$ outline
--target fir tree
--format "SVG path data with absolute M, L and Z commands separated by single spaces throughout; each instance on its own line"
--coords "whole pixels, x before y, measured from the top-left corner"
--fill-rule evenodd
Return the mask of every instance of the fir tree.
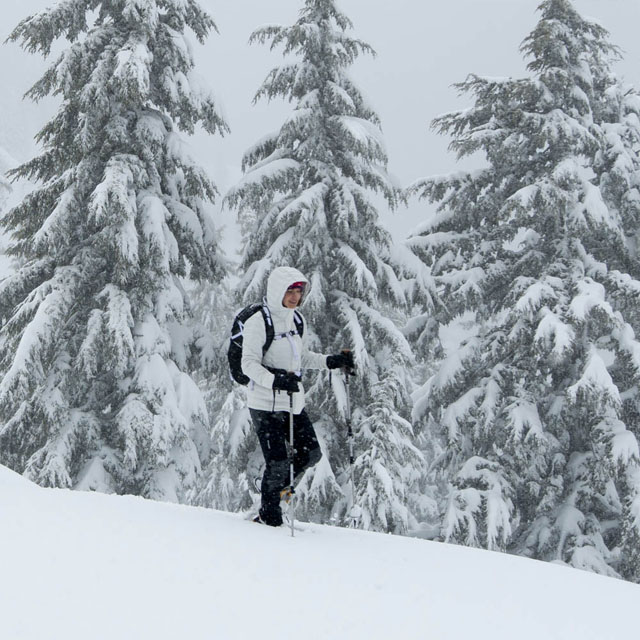
M 207 419 L 204 403 L 189 373 L 194 353 L 190 313 L 180 278 L 219 279 L 225 271 L 207 205 L 217 195 L 213 183 L 188 157 L 180 132 L 191 134 L 198 124 L 211 134 L 227 130 L 210 95 L 196 80 L 191 46 L 184 32 L 188 27 L 202 43 L 215 24 L 194 0 L 66 0 L 19 23 L 9 38 L 47 57 L 54 42 L 63 37 L 70 43 L 26 95 L 35 101 L 50 94 L 61 98 L 58 114 L 37 134 L 43 153 L 12 172 L 14 176 L 36 179 L 41 185 L 3 218 L 2 224 L 13 236 L 12 253 L 24 260 L 24 266 L 0 286 L 1 333 L 0 460 L 42 485 L 96 489 L 176 500 L 193 484 L 200 464 L 195 445 Z
M 437 212 L 409 242 L 418 256 L 431 266 L 459 332 L 458 342 L 425 385 L 419 403 L 422 416 L 438 430 L 442 451 L 434 472 L 450 481 L 442 497 L 443 538 L 466 544 L 513 551 L 608 574 L 630 573 L 629 541 L 638 539 L 638 386 L 640 371 L 637 309 L 640 281 L 636 238 L 640 211 L 638 192 L 638 95 L 622 92 L 609 67 L 619 54 L 602 27 L 581 17 L 568 0 L 545 0 L 540 6 L 541 20 L 522 45 L 532 77 L 511 80 L 471 76 L 457 87 L 476 98 L 472 108 L 435 119 L 434 128 L 453 137 L 451 147 L 461 158 L 482 151 L 488 164 L 481 169 L 419 181 L 410 191 L 439 204 Z
M 228 195 L 228 201 L 237 208 L 248 232 L 241 265 L 242 277 L 238 290 L 246 303 L 261 299 L 268 273 L 278 265 L 294 265 L 310 279 L 311 287 L 304 309 L 311 349 L 329 354 L 349 345 L 354 349 L 359 375 L 351 385 L 354 407 L 356 502 L 362 509 L 361 526 L 372 529 L 402 532 L 412 524 L 413 491 L 422 462 L 407 415 L 409 383 L 406 370 L 412 359 L 411 349 L 395 323 L 402 320 L 407 298 L 395 262 L 391 237 L 380 225 L 371 194 L 378 191 L 393 207 L 397 194 L 386 173 L 387 160 L 379 120 L 349 76 L 348 69 L 359 55 L 374 53 L 369 45 L 348 35 L 353 25 L 332 0 L 306 0 L 295 25 L 265 27 L 253 33 L 250 41 L 282 48 L 289 63 L 270 71 L 255 99 L 283 97 L 293 104 L 292 114 L 275 133 L 266 136 L 245 154 L 243 161 L 244 178 Z M 298 490 L 300 515 L 316 520 L 345 519 L 351 503 L 342 380 L 334 373 L 332 386 L 342 401 L 336 406 L 325 376 L 307 374 L 308 408 L 318 430 L 325 455 L 313 472 L 307 474 Z

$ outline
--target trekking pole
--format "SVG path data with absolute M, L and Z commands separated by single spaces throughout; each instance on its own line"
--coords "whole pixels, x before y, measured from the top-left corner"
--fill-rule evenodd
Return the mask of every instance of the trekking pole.
M 354 461 L 355 463 L 354 452 L 354 436 L 352 427 L 351 408 L 349 385 L 349 378 L 351 374 L 345 366 L 344 370 L 346 399 L 346 414 L 347 434 L 349 445 L 350 484 L 351 486 L 351 507 L 349 510 L 349 516 L 353 527 L 357 526 L 359 517 L 359 513 L 355 503 Z
M 295 500 L 294 485 L 294 436 L 293 403 L 293 393 L 288 391 L 289 399 L 289 424 L 290 446 L 290 489 L 291 493 L 290 498 L 290 510 L 291 532 L 291 536 L 294 537 Z

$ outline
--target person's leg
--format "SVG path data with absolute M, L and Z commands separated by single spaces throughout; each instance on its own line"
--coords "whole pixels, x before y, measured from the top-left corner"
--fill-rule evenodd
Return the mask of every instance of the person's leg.
M 322 455 L 314 428 L 305 410 L 299 414 L 294 416 L 294 485 L 298 482 L 305 471 L 316 464 L 320 459 Z M 289 438 L 289 432 L 287 431 L 286 437 Z
M 260 517 L 267 524 L 279 527 L 282 523 L 282 515 L 280 507 L 280 491 L 287 486 L 289 477 L 289 467 L 286 444 L 286 439 L 288 424 L 288 413 L 280 412 L 269 412 L 250 409 L 252 420 L 258 436 L 265 461 L 265 469 L 261 485 L 261 499 Z

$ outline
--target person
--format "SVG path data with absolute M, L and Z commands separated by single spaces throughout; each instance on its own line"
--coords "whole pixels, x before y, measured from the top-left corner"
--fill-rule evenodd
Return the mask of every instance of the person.
M 295 487 L 306 470 L 318 463 L 322 455 L 315 431 L 305 409 L 305 396 L 301 378 L 304 369 L 333 369 L 346 367 L 352 370 L 354 365 L 352 352 L 346 350 L 336 355 L 324 355 L 310 351 L 306 346 L 307 326 L 300 337 L 293 314 L 304 302 L 309 290 L 309 283 L 303 274 L 295 268 L 282 266 L 274 269 L 269 276 L 267 283 L 266 302 L 273 324 L 275 338 L 264 355 L 263 348 L 266 339 L 265 320 L 262 313 L 256 313 L 245 322 L 243 333 L 243 352 L 241 368 L 250 381 L 247 392 L 248 405 L 253 424 L 259 440 L 265 462 L 265 469 L 260 486 L 261 504 L 256 521 L 275 527 L 282 525 L 281 496 L 291 492 L 288 454 L 290 395 L 292 399 L 294 430 L 293 465 Z

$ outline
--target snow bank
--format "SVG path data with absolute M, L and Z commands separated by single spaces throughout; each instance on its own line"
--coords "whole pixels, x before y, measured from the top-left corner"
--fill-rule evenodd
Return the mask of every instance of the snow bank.
M 165 639 L 216 640 L 254 639 L 414 639 L 597 640 L 631 636 L 637 624 L 635 609 L 640 593 L 639 586 L 584 572 L 505 555 L 413 539 L 305 524 L 293 539 L 286 528 L 272 529 L 254 524 L 237 515 L 125 497 L 38 488 L 0 466 L 0 631 L 7 640 Z

